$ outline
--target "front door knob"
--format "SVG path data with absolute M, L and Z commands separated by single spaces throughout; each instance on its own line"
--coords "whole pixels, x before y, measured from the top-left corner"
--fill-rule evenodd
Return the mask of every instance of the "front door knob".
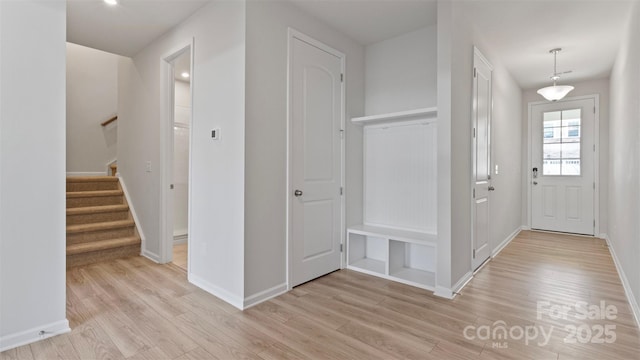
M 303 192 L 300 190 L 295 190 L 294 195 L 297 197 L 299 197 L 303 195 Z

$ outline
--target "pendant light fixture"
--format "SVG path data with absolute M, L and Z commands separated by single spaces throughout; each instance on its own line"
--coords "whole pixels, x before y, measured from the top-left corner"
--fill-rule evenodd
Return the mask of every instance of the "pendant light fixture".
M 554 54 L 554 71 L 551 77 L 553 81 L 553 85 L 539 89 L 537 92 L 539 94 L 549 101 L 557 101 L 565 97 L 568 93 L 574 89 L 574 86 L 562 85 L 556 85 L 556 81 L 560 79 L 556 66 L 557 64 L 557 53 L 563 49 L 560 48 L 555 48 L 548 51 Z

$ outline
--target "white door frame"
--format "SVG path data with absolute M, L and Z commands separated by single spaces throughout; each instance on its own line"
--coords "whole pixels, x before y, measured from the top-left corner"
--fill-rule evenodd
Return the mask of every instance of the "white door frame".
M 292 66 L 292 47 L 294 39 L 298 39 L 317 47 L 339 58 L 341 62 L 341 71 L 344 77 L 344 81 L 341 84 L 342 97 L 341 102 L 341 128 L 343 131 L 343 139 L 341 142 L 341 185 L 344 190 L 345 186 L 345 140 L 346 136 L 345 132 L 346 90 L 346 55 L 335 49 L 292 28 L 288 28 L 287 41 L 287 142 L 286 155 L 287 159 L 286 178 L 286 256 L 287 260 L 286 269 L 286 277 L 287 289 L 291 290 L 292 267 L 291 265 L 293 254 L 291 239 L 293 231 L 292 211 L 293 191 L 292 181 L 293 169 L 291 152 L 292 144 L 292 95 L 291 91 L 292 85 L 292 78 L 291 74 Z M 341 204 L 340 229 L 340 243 L 342 248 L 345 249 L 345 234 L 346 230 L 345 213 L 345 204 L 346 192 L 340 199 Z M 345 257 L 346 251 L 342 251 L 340 269 L 345 268 Z
M 600 237 L 599 221 L 600 209 L 599 193 L 600 181 L 599 167 L 600 157 L 600 140 L 599 131 L 600 113 L 599 94 L 594 94 L 584 96 L 568 97 L 556 102 L 558 103 L 569 102 L 569 101 L 593 99 L 595 107 L 594 142 L 595 146 L 594 157 L 594 180 L 596 185 L 594 191 L 594 218 L 595 222 L 594 233 L 594 237 Z M 527 228 L 531 230 L 532 222 L 532 181 L 533 181 L 531 169 L 532 169 L 532 145 L 533 141 L 532 136 L 532 116 L 533 106 L 549 104 L 549 101 L 528 102 L 528 134 L 526 179 L 527 183 L 527 210 L 528 214 L 527 219 Z
M 160 221 L 159 238 L 160 246 L 159 263 L 166 263 L 171 262 L 173 258 L 173 202 L 172 198 L 173 194 L 171 187 L 173 175 L 173 153 L 174 133 L 173 129 L 174 123 L 175 82 L 173 61 L 186 52 L 190 52 L 190 64 L 191 70 L 190 78 L 191 108 L 189 138 L 193 139 L 193 113 L 194 55 L 194 44 L 195 40 L 191 38 L 180 45 L 166 55 L 161 58 L 161 80 L 160 139 L 160 162 L 159 166 L 160 176 Z M 188 212 L 187 233 L 191 233 L 191 178 L 192 141 L 189 141 Z M 187 264 L 189 274 L 190 268 L 191 246 L 188 245 Z M 189 235 L 186 243 L 190 244 L 191 240 Z

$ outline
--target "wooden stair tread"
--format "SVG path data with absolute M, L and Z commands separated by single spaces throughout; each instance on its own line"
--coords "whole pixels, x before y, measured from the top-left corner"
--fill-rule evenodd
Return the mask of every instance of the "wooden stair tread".
M 67 234 L 76 233 L 96 231 L 104 230 L 121 228 L 134 226 L 135 225 L 134 221 L 129 219 L 130 220 L 124 220 L 104 222 L 83 224 L 71 225 L 67 225 L 66 230 Z
M 67 208 L 66 213 L 68 215 L 95 214 L 96 213 L 115 212 L 126 211 L 130 208 L 126 205 L 122 204 L 123 205 L 109 205 L 95 206 L 91 206 L 72 208 Z
M 67 183 L 82 182 L 118 182 L 118 178 L 117 177 L 109 176 L 78 176 L 76 177 L 67 177 L 66 179 Z
M 141 239 L 137 236 L 128 237 L 112 239 L 96 241 L 92 242 L 69 245 L 66 248 L 66 254 L 71 255 L 96 251 L 100 251 L 110 249 L 128 246 L 137 245 L 141 243 Z
M 123 195 L 123 190 L 99 190 L 97 191 L 86 191 L 70 192 L 66 192 L 67 198 L 72 198 L 93 197 L 97 197 L 118 196 Z

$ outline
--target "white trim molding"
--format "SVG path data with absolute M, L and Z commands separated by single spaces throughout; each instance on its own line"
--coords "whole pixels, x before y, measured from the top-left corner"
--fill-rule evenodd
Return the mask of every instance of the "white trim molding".
M 455 297 L 473 278 L 473 273 L 474 272 L 470 271 L 464 275 L 459 279 L 457 283 L 453 285 L 451 289 L 447 288 L 443 286 L 437 285 L 434 292 L 434 295 L 440 297 L 445 298 L 450 300 L 455 298 Z
M 462 277 L 452 288 L 454 290 L 452 290 L 454 297 L 473 279 L 473 273 L 474 272 L 470 271 Z
M 622 283 L 628 301 L 635 318 L 636 323 L 640 328 L 640 307 L 633 293 L 631 286 L 627 277 L 620 263 L 619 259 L 616 254 L 615 249 L 612 247 L 610 239 L 605 233 L 603 238 L 604 238 L 607 244 L 610 253 L 613 259 L 616 268 Z
M 192 273 L 188 273 L 188 281 L 196 286 L 230 304 L 240 310 L 243 310 L 244 303 L 243 299 L 231 293 L 226 290 L 212 284 L 196 275 Z
M 185 234 L 174 234 L 173 239 L 173 245 L 184 244 L 186 244 L 188 241 L 188 234 L 184 233 Z
M 453 299 L 454 297 L 454 292 L 450 289 L 443 286 L 436 285 L 436 288 L 433 295 L 447 299 Z
M 288 286 L 286 282 L 282 284 L 278 285 L 255 294 L 245 298 L 243 305 L 243 310 L 273 298 L 285 293 L 288 291 Z
M 71 331 L 68 320 L 67 319 L 29 329 L 21 332 L 0 337 L 0 352 L 39 341 L 47 338 L 66 333 Z
M 141 255 L 148 258 L 157 263 L 159 263 L 160 258 L 157 254 L 147 251 L 145 247 L 146 242 L 146 238 L 142 229 L 141 224 L 137 215 L 134 207 L 132 203 L 124 179 L 118 175 L 119 182 L 133 218 L 137 231 L 141 239 Z

